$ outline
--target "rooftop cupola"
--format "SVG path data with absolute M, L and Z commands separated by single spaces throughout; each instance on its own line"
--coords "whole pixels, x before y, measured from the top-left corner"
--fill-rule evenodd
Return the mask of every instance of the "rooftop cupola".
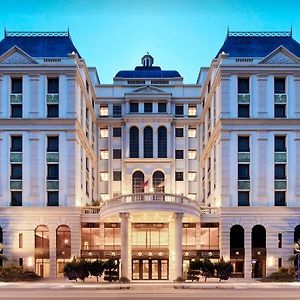
M 147 54 L 142 57 L 141 62 L 144 68 L 145 67 L 152 67 L 152 66 L 154 62 L 154 60 L 152 56 L 147 52 Z

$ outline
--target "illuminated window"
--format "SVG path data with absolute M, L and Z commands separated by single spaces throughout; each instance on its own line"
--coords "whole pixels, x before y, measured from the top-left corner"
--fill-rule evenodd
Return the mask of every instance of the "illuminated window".
M 108 180 L 108 172 L 100 172 L 100 181 L 107 182 Z
M 100 198 L 102 201 L 106 201 L 109 200 L 109 195 L 107 194 L 100 194 Z
M 103 160 L 107 160 L 108 158 L 108 150 L 100 150 L 100 159 Z
M 196 150 L 189 150 L 188 153 L 188 159 L 196 159 Z
M 189 128 L 188 131 L 188 137 L 195 138 L 197 133 L 197 132 L 196 128 Z
M 100 128 L 100 137 L 103 138 L 107 138 L 108 136 L 108 128 Z
M 193 200 L 196 200 L 196 193 L 192 193 L 188 194 L 188 197 Z
M 188 172 L 188 181 L 196 181 L 196 172 Z
M 195 117 L 197 114 L 197 109 L 196 105 L 189 105 L 188 108 L 188 116 L 191 117 Z
M 100 115 L 101 117 L 106 116 L 107 118 L 108 114 L 108 106 L 100 106 Z

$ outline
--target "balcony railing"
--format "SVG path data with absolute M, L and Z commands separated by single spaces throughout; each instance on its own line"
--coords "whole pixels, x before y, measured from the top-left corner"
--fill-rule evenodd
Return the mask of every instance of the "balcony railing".
M 190 198 L 180 195 L 169 194 L 163 193 L 136 193 L 138 194 L 133 194 L 123 195 L 113 198 L 110 200 L 104 202 L 101 208 L 104 208 L 112 205 L 124 203 L 141 202 L 165 202 L 191 205 L 197 207 L 199 206 L 197 202 L 195 200 L 191 200 Z
M 10 103 L 14 104 L 18 104 L 22 103 L 22 94 L 11 94 L 10 97 Z
M 274 161 L 277 162 L 287 162 L 287 153 L 285 152 L 275 152 L 274 157 Z
M 274 94 L 274 103 L 285 104 L 286 102 L 286 98 L 287 100 L 286 94 Z
M 47 103 L 50 104 L 58 104 L 59 102 L 59 94 L 55 93 L 56 94 L 52 93 L 54 94 L 47 94 Z
M 238 95 L 238 103 L 243 103 L 247 104 L 250 103 L 250 94 L 240 93 Z

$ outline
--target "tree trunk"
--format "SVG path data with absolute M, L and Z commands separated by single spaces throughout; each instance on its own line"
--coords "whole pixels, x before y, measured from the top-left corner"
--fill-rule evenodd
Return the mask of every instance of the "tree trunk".
M 298 252 L 297 259 L 297 280 L 299 283 L 300 279 L 300 255 Z

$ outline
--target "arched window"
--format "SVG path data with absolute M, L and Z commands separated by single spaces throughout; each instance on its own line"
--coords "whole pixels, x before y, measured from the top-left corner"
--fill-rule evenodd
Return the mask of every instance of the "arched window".
M 244 230 L 242 226 L 240 225 L 235 225 L 231 227 L 230 232 L 230 249 L 236 248 L 243 249 L 244 247 Z
M 0 229 L 0 242 L 1 246 L 0 251 L 0 266 L 3 266 L 3 259 L 1 259 L 1 255 L 3 254 L 3 247 L 2 249 L 3 245 L 3 231 L 1 226 Z
M 35 232 L 35 271 L 39 276 L 44 277 L 48 277 L 50 272 L 49 250 L 49 230 L 47 226 L 43 225 L 40 225 L 36 227 Z
M 298 242 L 300 239 L 300 225 L 297 225 L 294 230 L 294 242 Z
M 139 130 L 136 126 L 130 128 L 130 158 L 138 158 L 139 156 Z
M 161 158 L 166 158 L 167 156 L 167 129 L 164 127 L 162 126 L 158 128 L 158 157 Z
M 144 187 L 145 185 L 144 180 L 144 176 L 143 172 L 139 171 L 135 171 L 132 175 L 132 192 L 133 194 L 138 193 L 144 193 Z
M 153 188 L 155 193 L 164 193 L 165 191 L 165 177 L 163 172 L 161 171 L 155 171 L 153 174 L 152 178 Z
M 255 225 L 252 229 L 252 248 L 266 248 L 266 232 L 265 228 L 261 225 Z
M 71 231 L 69 226 L 65 225 L 62 225 L 58 227 L 56 231 L 56 244 L 57 254 L 57 258 L 70 258 L 71 256 Z
M 144 128 L 144 158 L 153 158 L 153 129 L 149 126 L 148 126 Z

